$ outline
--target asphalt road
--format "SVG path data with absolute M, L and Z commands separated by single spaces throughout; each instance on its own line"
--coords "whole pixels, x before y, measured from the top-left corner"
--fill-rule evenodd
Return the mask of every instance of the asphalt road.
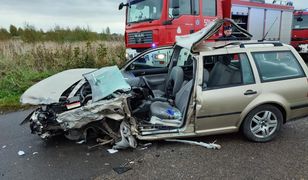
M 246 141 L 241 134 L 231 134 L 191 139 L 200 141 L 209 142 L 216 140 L 223 148 L 219 150 L 210 150 L 202 147 L 183 144 L 159 141 L 154 143 L 146 149 L 124 150 L 114 154 L 108 154 L 107 147 L 103 147 L 89 151 L 86 144 L 80 145 L 70 141 L 62 137 L 58 137 L 47 142 L 42 142 L 40 138 L 31 134 L 27 126 L 19 126 L 19 124 L 29 111 L 22 111 L 8 114 L 0 116 L 0 179 L 72 179 L 170 179 L 174 178 L 179 179 L 219 179 L 223 178 L 232 179 L 308 179 L 308 118 L 306 118 L 286 124 L 283 128 L 281 134 L 272 142 L 260 144 Z M 125 164 L 132 169 L 119 175 L 112 169 Z M 20 156 L 17 154 L 19 150 L 23 150 L 26 155 Z

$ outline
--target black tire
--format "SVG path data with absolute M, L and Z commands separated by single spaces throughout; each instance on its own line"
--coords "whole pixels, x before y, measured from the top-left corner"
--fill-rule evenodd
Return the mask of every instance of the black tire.
M 283 116 L 281 111 L 276 107 L 272 105 L 261 105 L 250 111 L 244 120 L 243 124 L 242 125 L 242 131 L 246 138 L 252 141 L 259 142 L 267 142 L 272 140 L 276 137 L 280 130 L 283 123 Z M 266 116 L 268 117 L 264 119 L 265 115 Z M 276 123 L 276 128 L 271 126 L 275 126 Z M 262 118 L 259 118 L 261 114 Z M 256 121 L 258 122 L 260 123 L 256 123 Z M 269 119 L 271 120 L 266 120 Z

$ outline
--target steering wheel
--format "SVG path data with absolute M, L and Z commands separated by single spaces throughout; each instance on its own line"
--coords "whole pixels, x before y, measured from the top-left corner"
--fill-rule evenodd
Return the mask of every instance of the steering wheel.
M 153 97 L 155 97 L 153 92 L 151 88 L 150 87 L 150 86 L 144 76 L 141 76 L 142 79 L 146 87 L 149 91 L 150 95 Z

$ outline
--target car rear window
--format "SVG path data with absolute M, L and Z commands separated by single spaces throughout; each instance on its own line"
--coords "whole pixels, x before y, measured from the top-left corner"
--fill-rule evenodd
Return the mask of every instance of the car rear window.
M 296 78 L 304 77 L 305 75 L 301 66 L 298 61 L 295 57 L 292 52 L 288 51 L 281 51 L 279 52 L 258 52 L 252 53 L 254 59 L 256 63 L 259 73 L 262 82 L 266 82 L 280 80 Z

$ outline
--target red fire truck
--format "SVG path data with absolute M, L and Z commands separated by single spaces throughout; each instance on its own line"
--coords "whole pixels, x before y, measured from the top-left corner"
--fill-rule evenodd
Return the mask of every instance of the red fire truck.
M 290 43 L 291 37 L 291 30 L 293 15 L 293 6 L 286 5 L 268 4 L 261 0 L 129 0 L 125 3 L 120 3 L 119 10 L 126 6 L 126 19 L 125 38 L 126 48 L 131 49 L 135 49 L 138 53 L 148 48 L 174 44 L 176 35 L 184 35 L 198 31 L 207 25 L 211 21 L 217 18 L 232 18 L 243 28 L 247 30 L 253 35 L 255 40 L 261 40 L 267 33 L 266 40 L 278 40 L 286 43 Z M 223 35 L 221 30 L 214 38 Z M 237 35 L 236 30 L 233 35 Z
M 295 11 L 294 14 L 293 26 L 292 35 L 292 39 L 291 43 L 299 52 L 305 60 L 307 63 L 308 61 L 308 9 L 304 10 Z

